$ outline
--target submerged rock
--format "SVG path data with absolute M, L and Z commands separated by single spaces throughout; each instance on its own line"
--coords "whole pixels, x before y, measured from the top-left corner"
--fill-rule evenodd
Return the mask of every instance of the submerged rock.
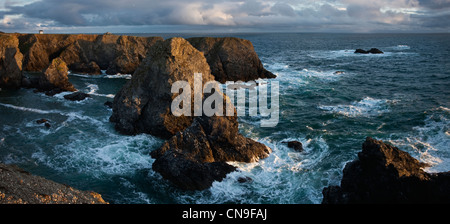
M 35 176 L 13 165 L 0 164 L 0 204 L 108 204 L 103 199 L 101 195 L 97 193 L 89 191 L 81 191 L 73 188 L 67 185 L 57 183 L 38 176 Z
M 0 87 L 9 88 L 18 88 L 21 86 L 22 78 L 22 62 L 23 56 L 18 47 L 19 46 L 19 42 L 18 38 L 13 35 L 5 34 L 0 34 Z
M 196 38 L 191 38 L 187 39 L 194 47 L 203 52 L 211 68 L 211 72 L 214 76 L 216 81 L 223 83 L 227 81 L 246 81 L 255 80 L 261 78 L 275 78 L 275 75 L 264 68 L 257 54 L 254 49 L 253 45 L 250 41 L 238 38 L 228 37 L 223 38 L 201 37 Z
M 171 106 L 172 100 L 176 97 L 171 92 L 171 85 L 177 81 L 185 81 L 189 83 L 191 89 L 191 93 L 194 93 L 194 73 L 202 73 L 202 86 L 208 81 L 212 81 L 214 78 L 210 73 L 209 67 L 202 53 L 197 50 L 185 40 L 182 38 L 174 38 L 156 43 L 150 50 L 150 52 L 135 72 L 132 77 L 115 96 L 113 104 L 113 113 L 109 120 L 114 123 L 117 130 L 124 134 L 148 133 L 163 138 L 169 138 L 179 131 L 181 131 L 190 126 L 194 117 L 181 116 L 177 117 L 171 113 Z M 192 98 L 191 106 L 193 110 L 194 103 Z
M 450 172 L 430 174 L 422 170 L 427 165 L 420 162 L 405 152 L 383 142 L 371 138 L 367 138 L 363 145 L 362 150 L 358 155 L 358 159 L 347 164 L 343 171 L 343 176 L 341 182 L 341 186 L 331 186 L 323 189 L 323 199 L 322 203 L 327 204 L 366 203 L 448 203 L 450 200 Z

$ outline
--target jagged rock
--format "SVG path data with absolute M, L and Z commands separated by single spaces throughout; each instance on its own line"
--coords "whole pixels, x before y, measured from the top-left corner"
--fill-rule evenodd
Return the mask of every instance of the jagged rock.
M 322 203 L 327 204 L 350 203 L 448 203 L 450 200 L 450 172 L 430 174 L 422 170 L 426 165 L 413 158 L 409 154 L 383 142 L 371 138 L 367 138 L 363 145 L 362 152 L 358 153 L 358 159 L 347 164 L 343 171 L 343 176 L 341 182 L 341 186 L 331 186 L 323 189 L 323 199 Z
M 117 130 L 122 133 L 126 134 L 147 133 L 164 138 L 169 138 L 179 131 L 183 130 L 192 124 L 192 117 L 183 116 L 177 117 L 171 113 L 171 105 L 172 101 L 175 97 L 171 92 L 171 85 L 175 82 L 181 80 L 187 81 L 190 85 L 192 94 L 194 91 L 194 73 L 202 73 L 202 85 L 214 78 L 210 73 L 209 67 L 203 54 L 190 45 L 187 41 L 181 38 L 174 38 L 156 43 L 149 51 L 148 55 L 133 74 L 132 77 L 115 96 L 113 104 L 113 113 L 109 120 L 114 123 Z M 191 105 L 195 106 L 192 100 Z
M 68 76 L 68 68 L 65 62 L 59 58 L 55 58 L 52 62 L 44 72 L 44 74 L 40 77 L 38 87 L 39 91 L 46 91 L 48 95 L 53 95 L 59 92 L 65 91 L 69 91 L 73 92 L 77 90 L 73 86 L 69 81 Z
M 156 160 L 152 167 L 157 172 L 180 188 L 186 190 L 203 190 L 211 187 L 214 181 L 220 181 L 229 173 L 235 171 L 236 168 L 226 163 L 227 161 L 249 162 L 253 162 L 268 156 L 271 151 L 271 149 L 264 145 L 241 135 L 238 130 L 237 117 L 219 117 L 215 116 L 209 117 L 204 116 L 195 118 L 191 126 L 185 130 L 180 132 L 164 143 L 162 147 L 150 153 Z
M 82 92 L 74 92 L 76 93 L 69 94 L 64 96 L 65 99 L 72 101 L 80 101 L 85 99 L 89 97 L 90 97 L 90 95 Z
M 19 40 L 14 35 L 4 34 L 0 34 L 0 87 L 9 88 L 17 88 L 21 86 L 22 78 L 22 62 L 23 56 L 18 47 L 19 45 Z
M 67 185 L 57 183 L 38 176 L 35 176 L 13 165 L 0 164 L 0 204 L 108 204 L 103 199 L 101 195 L 97 193 L 89 191 L 81 191 L 73 188 Z
M 223 83 L 227 81 L 246 81 L 255 80 L 261 78 L 275 78 L 276 76 L 264 68 L 257 54 L 254 49 L 253 45 L 250 41 L 242 39 L 230 37 L 222 38 L 201 37 L 197 38 L 191 38 L 187 39 L 194 47 L 203 52 L 211 68 L 211 72 L 214 76 L 216 81 Z

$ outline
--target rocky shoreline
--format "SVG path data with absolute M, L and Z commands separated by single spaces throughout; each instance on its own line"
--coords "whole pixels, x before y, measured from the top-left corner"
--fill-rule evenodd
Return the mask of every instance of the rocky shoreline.
M 35 176 L 14 165 L 6 165 L 0 163 L 0 204 L 107 204 L 99 193 L 88 191 L 81 191 L 73 188 L 67 185 L 56 183 L 38 176 Z
M 161 147 L 151 152 L 149 156 L 156 159 L 151 168 L 179 188 L 185 190 L 207 190 L 214 181 L 220 181 L 237 168 L 227 163 L 232 161 L 249 163 L 268 157 L 272 149 L 239 133 L 236 110 L 226 102 L 230 100 L 224 93 L 216 92 L 223 100 L 224 109 L 235 111 L 233 116 L 208 116 L 203 113 L 197 116 L 174 116 L 170 104 L 178 94 L 171 93 L 171 85 L 178 81 L 187 81 L 193 93 L 194 73 L 202 73 L 201 85 L 213 80 L 223 83 L 227 81 L 248 81 L 263 78 L 276 78 L 273 74 L 264 68 L 250 41 L 237 38 L 175 38 L 118 36 L 109 34 L 101 35 L 70 35 L 0 34 L 0 88 L 32 88 L 50 95 L 65 91 L 76 92 L 66 96 L 66 100 L 81 100 L 89 96 L 76 90 L 67 77 L 69 71 L 94 75 L 100 74 L 103 69 L 108 74 L 124 73 L 133 75 L 108 105 L 113 109 L 110 120 L 120 134 L 129 135 L 147 133 L 165 140 Z M 450 172 L 434 174 L 427 173 L 422 169 L 426 166 L 397 148 L 371 138 L 367 138 L 357 160 L 346 164 L 340 186 L 330 186 L 323 189 L 323 204 L 374 203 L 449 203 Z M 0 203 L 106 203 L 98 193 L 81 191 L 34 176 L 14 166 L 0 164 Z M 302 142 L 285 142 L 289 147 L 299 151 L 303 150 Z M 202 93 L 199 100 L 203 102 L 210 94 Z M 188 111 L 194 112 L 194 98 Z M 381 53 L 372 49 L 370 53 Z M 38 73 L 34 77 L 28 73 Z M 244 177 L 238 181 L 248 181 Z M 354 53 L 366 53 L 362 50 Z

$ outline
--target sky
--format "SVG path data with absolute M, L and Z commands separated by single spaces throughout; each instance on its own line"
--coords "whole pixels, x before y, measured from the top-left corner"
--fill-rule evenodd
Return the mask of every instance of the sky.
M 450 0 L 271 0 L 267 1 L 257 0 L 197 0 L 191 1 L 171 0 L 24 0 L 0 0 L 0 31 L 9 32 L 34 33 L 43 30 L 47 33 L 101 33 L 105 32 L 122 33 L 141 33 L 210 32 L 221 33 L 244 32 L 337 32 L 341 33 L 420 32 L 450 32 Z

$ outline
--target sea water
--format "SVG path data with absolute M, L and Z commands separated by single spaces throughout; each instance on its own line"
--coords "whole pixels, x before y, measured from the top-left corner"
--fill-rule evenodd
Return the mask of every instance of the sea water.
M 266 69 L 277 75 L 276 81 L 280 83 L 280 121 L 274 128 L 260 128 L 260 117 L 239 117 L 239 129 L 243 135 L 265 144 L 274 150 L 269 157 L 253 163 L 230 163 L 238 167 L 238 171 L 231 173 L 221 182 L 215 182 L 210 189 L 202 191 L 183 191 L 176 188 L 151 169 L 154 160 L 148 155 L 165 141 L 146 134 L 127 136 L 117 133 L 109 120 L 112 110 L 103 104 L 107 101 L 112 101 L 119 89 L 131 78 L 130 74 L 92 76 L 72 73 L 68 77 L 76 88 L 93 96 L 79 102 L 66 101 L 63 96 L 69 93 L 58 94 L 53 97 L 27 89 L 0 91 L 0 162 L 17 165 L 34 174 L 84 190 L 91 190 L 99 193 L 110 203 L 289 203 L 316 204 L 322 202 L 322 188 L 331 185 L 339 185 L 345 163 L 355 159 L 366 137 L 370 136 L 392 144 L 409 153 L 416 158 L 431 165 L 427 172 L 450 171 L 450 35 L 444 34 L 267 34 L 162 34 L 164 38 L 175 36 L 189 37 L 196 36 L 235 36 L 251 40 Z M 296 152 L 283 142 L 293 140 L 303 142 L 304 152 Z M 356 48 L 368 49 L 375 48 L 382 50 L 385 54 L 353 54 Z M 49 120 L 50 129 L 35 121 L 43 118 Z M 244 184 L 238 181 L 239 177 L 250 178 Z

